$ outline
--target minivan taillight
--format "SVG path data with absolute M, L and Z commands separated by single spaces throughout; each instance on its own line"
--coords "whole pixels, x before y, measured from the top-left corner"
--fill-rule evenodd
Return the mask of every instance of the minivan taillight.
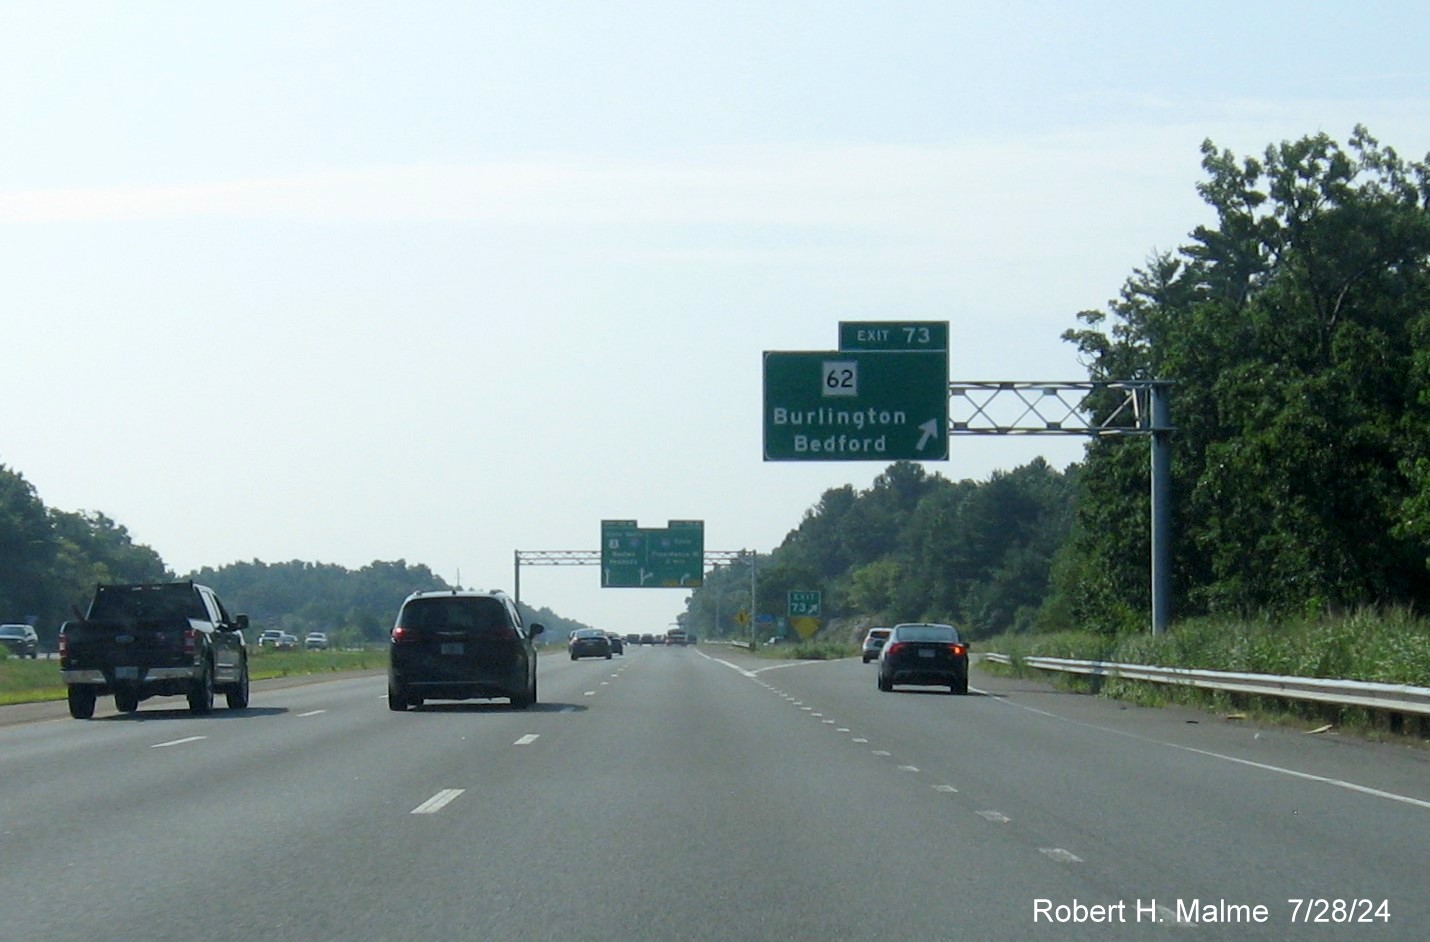
M 391 630 L 391 641 L 394 643 L 409 643 L 417 641 L 420 634 L 414 629 L 405 627 L 398 625 Z

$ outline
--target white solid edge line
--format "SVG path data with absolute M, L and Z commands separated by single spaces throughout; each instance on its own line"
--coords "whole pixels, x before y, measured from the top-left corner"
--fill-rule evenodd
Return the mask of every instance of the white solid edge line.
M 1272 765 L 1189 746 L 1182 745 L 1072 719 L 1022 704 L 1009 701 L 1006 697 L 994 697 L 996 701 L 1025 711 L 1096 730 L 1224 761 L 1303 780 L 1325 784 L 1374 797 L 1381 798 L 1430 810 L 1430 801 L 1423 800 L 1362 785 L 1344 780 Z

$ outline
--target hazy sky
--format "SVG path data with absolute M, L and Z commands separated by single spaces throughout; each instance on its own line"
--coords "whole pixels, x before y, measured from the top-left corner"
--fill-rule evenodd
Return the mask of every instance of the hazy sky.
M 986 3 L 884 2 L 159 2 L 0 0 L 0 342 L 5 373 L 0 462 L 25 475 L 49 507 L 107 513 L 179 571 L 240 560 L 425 563 L 451 581 L 511 589 L 514 550 L 597 549 L 601 519 L 704 519 L 707 549 L 773 549 L 830 486 L 868 487 L 885 463 L 763 463 L 761 456 L 761 351 L 833 349 L 839 320 L 948 320 L 952 379 L 1085 379 L 1072 349 L 1058 338 L 1082 308 L 1101 308 L 1153 251 L 1176 249 L 1209 214 L 1195 193 L 1204 138 L 1249 157 L 1272 143 L 1324 131 L 1344 143 L 1358 121 L 1410 160 L 1430 151 L 1430 17 L 1423 2 Z M 679 590 L 600 590 L 596 568 L 522 568 L 523 600 L 613 630 L 661 630 L 684 606 Z M 1043 455 L 1060 467 L 1081 456 L 1080 440 L 961 438 L 931 472 L 976 480 Z

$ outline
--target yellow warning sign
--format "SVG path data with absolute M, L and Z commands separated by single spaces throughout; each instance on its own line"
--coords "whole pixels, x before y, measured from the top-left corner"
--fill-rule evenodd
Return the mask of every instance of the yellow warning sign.
M 821 623 L 819 618 L 807 616 L 789 618 L 789 624 L 802 640 L 809 640 L 818 630 Z

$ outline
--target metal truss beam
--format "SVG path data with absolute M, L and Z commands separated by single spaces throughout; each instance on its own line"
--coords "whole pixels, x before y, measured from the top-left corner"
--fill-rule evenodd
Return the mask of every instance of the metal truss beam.
M 950 381 L 950 435 L 1080 435 L 1096 437 L 1147 435 L 1170 430 L 1155 427 L 1151 398 L 1171 385 L 1168 381 Z M 1111 410 L 1103 419 L 1095 419 L 1094 405 L 1105 409 L 1111 404 Z

